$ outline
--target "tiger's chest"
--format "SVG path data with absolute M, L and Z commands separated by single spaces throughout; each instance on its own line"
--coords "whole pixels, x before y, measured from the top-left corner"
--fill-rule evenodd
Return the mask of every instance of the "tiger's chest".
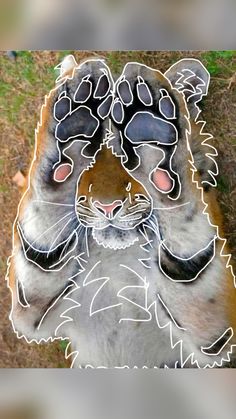
M 94 252 L 91 256 L 85 270 L 77 282 L 78 289 L 69 296 L 81 305 L 71 310 L 70 315 L 73 319 L 70 328 L 70 334 L 73 346 L 79 353 L 78 359 L 79 365 L 86 365 L 112 367 L 120 367 L 127 366 L 132 367 L 155 366 L 160 364 L 157 354 L 157 342 L 159 348 L 163 346 L 171 349 L 169 342 L 169 330 L 163 333 L 164 326 L 168 324 L 170 320 L 164 310 L 160 309 L 160 302 L 158 298 L 158 291 L 161 286 L 161 276 L 156 259 L 156 251 L 149 252 L 145 251 L 138 245 L 134 245 L 132 248 L 114 252 L 105 250 L 101 253 Z

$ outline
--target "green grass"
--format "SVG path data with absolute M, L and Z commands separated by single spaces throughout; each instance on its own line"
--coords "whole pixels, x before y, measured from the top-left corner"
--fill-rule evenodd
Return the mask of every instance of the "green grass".
M 109 53 L 108 53 L 106 58 L 107 62 L 108 65 L 113 73 L 120 73 L 122 66 L 119 57 L 119 53 L 115 52 L 111 52 Z
M 11 92 L 12 86 L 11 84 L 6 82 L 2 80 L 0 80 L 0 97 L 5 97 L 6 94 L 10 92 Z
M 0 185 L 0 193 L 9 193 L 9 190 L 7 186 L 5 185 Z
M 17 60 L 10 60 L 3 52 L 0 56 L 0 67 L 1 71 L 0 84 L 0 106 L 1 118 L 4 124 L 9 126 L 14 125 L 14 128 L 18 133 L 31 147 L 34 143 L 34 131 L 37 121 L 34 115 L 39 112 L 39 105 L 43 103 L 44 95 L 48 93 L 54 86 L 55 80 L 57 76 L 54 67 L 54 63 L 50 55 L 45 54 L 44 61 L 39 60 L 37 54 L 29 51 L 17 51 Z M 26 113 L 30 114 L 32 118 L 26 118 Z
M 211 51 L 205 52 L 201 54 L 201 57 L 203 61 L 211 75 L 215 76 L 220 74 L 228 76 L 231 74 L 232 76 L 232 67 L 234 67 L 235 69 L 236 51 L 231 50 L 227 50 L 225 51 Z
M 48 66 L 43 66 L 39 68 L 39 64 L 34 54 L 29 51 L 18 51 L 16 61 L 9 60 L 5 55 L 1 55 L 0 60 L 0 68 L 5 69 L 0 81 L 0 105 L 1 111 L 11 123 L 17 123 L 17 116 L 22 108 L 30 97 L 37 97 L 42 90 L 45 94 L 53 87 L 57 74 L 51 62 Z M 225 51 L 207 51 L 200 54 L 203 62 L 213 77 L 221 75 L 225 78 L 232 76 L 236 60 L 236 51 L 229 50 Z M 118 74 L 122 70 L 124 62 L 122 62 L 120 52 L 115 51 L 106 53 L 107 62 L 113 72 Z M 125 61 L 135 61 L 140 59 L 140 52 L 132 51 L 125 52 Z M 74 54 L 71 50 L 57 52 L 57 61 L 55 65 L 61 61 L 67 54 Z
M 69 342 L 68 340 L 64 340 L 59 342 L 60 349 L 64 352 L 65 351 L 67 346 Z

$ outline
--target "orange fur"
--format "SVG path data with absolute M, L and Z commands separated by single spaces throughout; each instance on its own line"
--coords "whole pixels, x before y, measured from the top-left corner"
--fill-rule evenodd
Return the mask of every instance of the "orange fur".
M 88 199 L 92 198 L 104 203 L 111 203 L 116 200 L 124 200 L 128 195 L 126 188 L 129 182 L 131 183 L 131 188 L 130 192 L 133 198 L 135 194 L 147 194 L 142 186 L 142 185 L 129 175 L 122 165 L 120 158 L 115 156 L 110 148 L 103 147 L 96 157 L 96 161 L 91 169 L 90 168 L 83 173 L 78 186 L 78 196 L 85 195 Z M 90 193 L 89 190 L 89 186 L 92 185 Z
M 8 282 L 8 286 L 9 286 L 13 294 L 15 294 L 16 290 L 16 284 L 15 271 L 14 262 L 14 258 L 11 258 L 11 262 L 9 270 Z

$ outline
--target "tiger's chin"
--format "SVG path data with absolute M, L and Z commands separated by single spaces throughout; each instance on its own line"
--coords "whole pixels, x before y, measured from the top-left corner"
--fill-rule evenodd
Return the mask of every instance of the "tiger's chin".
M 97 244 L 103 246 L 104 248 L 108 248 L 114 250 L 120 250 L 125 249 L 131 246 L 140 239 L 138 238 L 136 229 L 130 230 L 124 230 L 120 229 L 110 226 L 103 229 L 98 229 L 92 228 L 92 235 Z

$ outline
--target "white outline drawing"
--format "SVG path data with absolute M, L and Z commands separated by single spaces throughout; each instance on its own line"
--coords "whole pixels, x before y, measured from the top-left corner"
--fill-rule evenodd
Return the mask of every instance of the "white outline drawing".
M 91 109 L 84 105 L 82 105 L 77 108 L 73 110 L 70 114 L 68 114 L 63 118 L 60 121 L 57 125 L 55 132 L 55 136 L 58 141 L 62 143 L 66 143 L 70 140 L 74 138 L 81 137 L 88 138 L 92 138 L 96 132 L 99 126 L 99 119 L 94 116 L 91 110 Z M 67 137 L 65 140 L 60 139 L 57 135 L 58 127 L 59 129 L 59 124 L 63 121 L 69 116 L 73 115 L 75 113 L 82 109 L 86 109 L 88 110 L 90 115 L 97 123 L 96 129 L 95 127 L 93 131 L 90 135 L 83 133 L 83 132 L 75 134 L 75 135 Z M 82 139 L 81 141 L 87 141 Z
M 145 106 L 152 106 L 153 104 L 153 99 L 152 95 L 148 86 L 145 82 L 143 78 L 140 76 L 137 77 L 138 83 L 136 87 L 137 94 L 140 101 Z M 140 90 L 141 86 L 143 86 L 145 87 L 147 96 L 149 96 L 149 102 L 145 102 L 145 100 L 141 97 L 141 93 Z
M 110 93 L 99 106 L 97 110 L 98 114 L 100 118 L 104 119 L 110 114 L 113 104 L 113 99 L 114 97 L 112 93 L 111 94 Z M 101 115 L 101 107 L 104 106 L 105 103 L 110 100 L 111 98 L 111 102 L 106 114 Z
M 222 334 L 217 340 L 207 347 L 201 347 L 201 351 L 209 356 L 216 356 L 220 354 L 224 348 L 228 343 L 233 336 L 233 331 L 232 327 L 230 327 L 224 331 Z M 219 350 L 217 353 L 212 353 L 214 354 L 209 353 L 208 354 L 206 350 L 207 350 L 211 349 L 216 343 L 220 341 L 223 336 L 228 333 L 229 330 L 231 332 L 230 335 L 223 345 Z
M 57 272 L 61 270 L 74 256 L 72 256 L 64 262 L 64 263 L 61 267 L 57 269 L 53 269 L 56 265 L 61 263 L 67 256 L 70 253 L 75 249 L 78 243 L 78 237 L 77 232 L 73 230 L 71 234 L 64 242 L 60 243 L 53 249 L 50 251 L 53 251 L 60 246 L 60 245 L 65 243 L 65 247 L 66 247 L 68 242 L 70 242 L 70 240 L 75 234 L 76 240 L 72 248 L 69 252 L 68 252 L 62 257 L 65 248 L 64 247 L 60 257 L 60 259 L 55 264 L 50 266 L 49 269 L 45 269 L 41 267 L 38 263 L 28 258 L 27 251 L 31 248 L 35 251 L 39 253 L 44 254 L 48 256 L 49 252 L 48 250 L 44 251 L 41 251 L 30 244 L 25 237 L 23 232 L 19 224 L 18 223 L 17 230 L 18 228 L 18 233 L 22 244 L 22 248 L 24 253 L 25 258 L 30 262 L 34 264 L 39 268 L 46 272 L 56 271 Z M 23 240 L 27 243 L 28 247 L 26 251 Z
M 54 109 L 53 111 L 54 119 L 58 121 L 58 122 L 66 116 L 70 114 L 72 107 L 72 102 L 70 97 L 68 96 L 67 95 L 66 91 L 62 91 L 58 98 L 58 99 L 55 103 L 53 109 Z M 67 113 L 65 114 L 63 118 L 59 119 L 58 118 L 56 115 L 56 110 L 57 104 L 63 99 L 67 99 L 68 101 L 69 108 Z
M 167 91 L 166 89 L 160 89 L 161 97 L 159 101 L 159 110 L 162 115 L 167 119 L 172 120 L 172 119 L 176 119 L 176 108 L 174 103 L 171 97 Z M 168 99 L 172 106 L 173 112 L 172 116 L 168 116 L 163 110 L 162 107 L 163 99 Z
M 123 104 L 124 105 L 128 107 L 129 106 L 133 103 L 133 94 L 131 89 L 130 84 L 126 79 L 124 76 L 123 78 L 119 79 L 119 81 L 116 88 L 117 90 L 118 95 L 120 99 Z M 130 96 L 130 101 L 126 102 L 125 102 L 120 93 L 120 85 L 125 83 L 128 88 Z
M 82 104 L 88 101 L 88 100 L 91 96 L 92 92 L 92 82 L 89 80 L 90 76 L 91 75 L 88 75 L 83 77 L 76 90 L 73 97 L 73 101 L 76 103 L 80 103 Z M 82 85 L 84 85 L 86 82 L 89 86 L 89 91 L 86 97 L 82 100 L 75 99 Z
M 216 235 L 206 246 L 191 256 L 187 258 L 183 258 L 173 254 L 167 247 L 163 241 L 160 242 L 158 253 L 159 255 L 158 262 L 160 270 L 167 278 L 174 282 L 191 282 L 197 279 L 210 263 L 211 263 L 215 256 L 215 247 Z M 169 252 L 173 258 L 180 260 L 184 262 L 195 259 L 199 254 L 211 247 L 212 243 L 214 247 L 214 253 L 201 270 L 197 272 L 196 276 L 193 278 L 185 280 L 178 281 L 173 279 L 165 273 L 161 265 L 161 249 L 163 248 Z
M 154 318 L 159 329 L 169 328 L 169 336 L 171 349 L 179 348 L 180 359 L 175 363 L 175 368 L 180 364 L 181 368 L 190 363 L 200 368 L 213 368 L 229 361 L 235 343 L 230 348 L 220 360 L 201 366 L 195 356 L 199 356 L 196 349 L 185 357 L 183 348 L 185 341 L 181 337 L 175 341 L 175 328 L 184 333 L 187 329 L 179 325 L 158 291 L 154 301 L 149 304 L 148 299 L 149 282 L 147 278 L 126 264 L 119 263 L 120 267 L 132 273 L 143 285 L 125 285 L 116 294 L 118 303 L 94 310 L 95 299 L 111 280 L 110 276 L 90 276 L 103 261 L 99 260 L 86 272 L 86 266 L 90 258 L 90 253 L 88 237 L 88 230 L 92 225 L 91 235 L 96 243 L 103 248 L 117 249 L 104 242 L 100 243 L 95 236 L 95 230 L 103 230 L 109 226 L 119 230 L 130 231 L 138 229 L 140 236 L 146 241 L 142 243 L 138 236 L 119 249 L 127 249 L 137 242 L 141 251 L 148 253 L 146 258 L 141 257 L 136 260 L 146 269 L 151 269 L 152 258 L 150 253 L 154 248 L 159 252 L 158 263 L 159 269 L 167 279 L 173 282 L 191 282 L 196 280 L 199 276 L 214 259 L 216 254 L 216 240 L 224 241 L 220 251 L 220 257 L 227 258 L 225 268 L 230 269 L 236 289 L 236 280 L 230 262 L 231 254 L 223 254 L 227 239 L 222 239 L 219 234 L 219 227 L 211 223 L 210 216 L 207 212 L 208 206 L 204 200 L 204 189 L 195 178 L 196 169 L 189 141 L 191 135 L 190 114 L 186 106 L 187 116 L 185 116 L 187 126 L 186 130 L 187 146 L 190 156 L 189 162 L 192 173 L 192 182 L 201 193 L 201 199 L 204 206 L 202 214 L 207 216 L 208 224 L 215 229 L 216 233 L 207 245 L 189 257 L 184 258 L 176 255 L 165 245 L 160 233 L 157 219 L 153 210 L 170 210 L 191 204 L 186 202 L 174 206 L 157 208 L 153 204 L 153 199 L 144 185 L 139 181 L 146 194 L 137 194 L 140 198 L 135 200 L 136 204 L 132 206 L 132 219 L 127 214 L 120 217 L 127 226 L 119 227 L 110 223 L 115 217 L 103 217 L 107 224 L 99 228 L 95 227 L 92 221 L 81 221 L 78 210 L 78 206 L 83 207 L 76 194 L 74 204 L 70 204 L 36 200 L 31 201 L 41 203 L 69 207 L 74 210 L 69 212 L 32 242 L 28 241 L 18 220 L 21 203 L 30 189 L 30 176 L 28 182 L 28 187 L 20 201 L 15 222 L 25 258 L 45 272 L 60 272 L 72 259 L 78 262 L 78 271 L 69 278 L 67 287 L 60 293 L 43 315 L 38 323 L 37 330 L 39 330 L 51 309 L 62 299 L 73 304 L 59 315 L 62 321 L 55 329 L 55 335 L 48 338 L 34 338 L 30 340 L 24 335 L 19 335 L 12 320 L 13 306 L 9 317 L 18 339 L 24 338 L 28 343 L 33 342 L 37 343 L 70 339 L 70 337 L 57 337 L 58 331 L 66 322 L 73 322 L 73 317 L 68 316 L 68 312 L 81 307 L 80 301 L 71 298 L 71 294 L 94 283 L 103 282 L 92 297 L 89 309 L 90 318 L 100 312 L 121 306 L 120 298 L 142 310 L 148 318 L 121 317 L 119 323 L 124 321 L 135 322 L 148 322 Z M 66 153 L 75 142 L 85 142 L 80 155 L 91 160 L 80 174 L 76 183 L 76 191 L 85 170 L 91 169 L 96 161 L 96 156 L 104 146 L 112 150 L 113 155 L 117 156 L 111 146 L 107 145 L 112 138 L 111 121 L 104 137 L 93 156 L 89 157 L 83 152 L 91 141 L 77 137 L 92 138 L 98 129 L 100 121 L 87 106 L 80 106 L 72 111 L 72 100 L 63 90 L 54 104 L 53 114 L 58 123 L 55 130 L 56 144 L 60 160 L 54 164 L 54 180 L 59 181 L 55 179 L 55 173 L 58 168 L 67 165 L 71 166 L 71 171 L 61 182 L 63 183 L 70 176 L 74 169 L 74 162 Z M 118 124 L 122 124 L 125 117 L 125 111 L 123 105 L 127 107 L 133 104 L 134 97 L 130 84 L 124 75 L 127 65 L 140 63 L 127 63 L 124 68 L 121 77 L 114 83 L 112 76 L 104 60 L 91 59 L 74 66 L 70 78 L 60 66 L 55 67 L 61 69 L 60 75 L 55 82 L 62 83 L 53 89 L 46 98 L 41 110 L 41 116 L 35 134 L 36 143 L 34 156 L 30 169 L 30 175 L 36 159 L 37 141 L 37 135 L 42 124 L 42 113 L 48 97 L 67 81 L 73 79 L 75 71 L 81 68 L 83 64 L 91 61 L 104 63 L 106 67 L 100 69 L 103 73 L 99 78 L 93 96 L 96 100 L 106 98 L 97 108 L 97 113 L 100 119 L 105 119 L 111 114 L 116 103 L 120 103 L 122 111 L 122 117 L 120 121 L 114 121 Z M 161 248 L 165 248 L 175 258 L 184 262 L 191 260 L 212 245 L 214 253 L 195 277 L 187 280 L 177 281 L 173 279 L 164 272 L 161 265 Z M 170 200 L 177 200 L 183 191 L 179 175 L 172 167 L 172 161 L 178 146 L 178 131 L 172 123 L 156 116 L 151 112 L 145 111 L 135 112 L 123 131 L 126 137 L 132 144 L 132 140 L 126 135 L 127 128 L 137 114 L 144 113 L 172 125 L 176 132 L 176 139 L 174 143 L 161 143 L 156 140 L 150 141 L 144 144 L 134 142 L 136 149 L 143 146 L 154 147 L 152 144 L 168 146 L 175 145 L 172 154 L 168 160 L 169 170 L 159 169 L 167 172 L 173 184 L 169 192 L 158 189 L 151 179 L 153 172 L 158 169 L 167 155 L 161 147 L 163 158 L 149 174 L 149 181 L 158 191 L 167 195 Z M 56 135 L 59 123 L 81 108 L 86 108 L 98 124 L 92 135 L 77 134 L 62 141 Z M 200 99 L 196 101 L 195 105 L 198 111 L 195 121 L 199 117 L 200 110 L 196 104 L 207 94 L 209 82 L 207 84 L 197 75 L 187 68 L 178 73 L 179 77 L 175 83 L 180 88 L 172 87 L 175 91 L 192 93 L 185 100 L 187 104 L 192 97 L 200 95 Z M 200 350 L 203 355 L 212 356 L 219 356 L 234 334 L 232 327 L 228 327 L 217 340 L 207 347 L 200 346 Z M 49 257 L 50 253 L 54 251 L 64 244 L 59 260 L 47 269 L 41 267 L 36 261 L 29 259 L 27 253 L 30 248 Z M 213 152 L 204 154 L 215 163 L 216 171 L 207 170 L 213 181 L 202 181 L 202 183 L 208 183 L 213 187 L 217 185 L 215 178 L 218 173 L 218 166 L 214 159 L 217 154 L 216 148 L 206 142 L 213 137 L 203 132 L 206 122 L 201 120 L 195 123 L 202 125 L 199 136 L 204 138 L 200 145 L 209 147 Z M 176 107 L 168 92 L 164 89 L 160 89 L 162 95 L 159 101 L 159 110 L 166 119 L 176 119 Z M 61 223 L 64 218 L 66 222 L 57 234 L 53 237 L 48 250 L 39 250 L 32 245 L 50 229 Z M 137 97 L 144 106 L 153 106 L 153 98 L 149 88 L 142 76 L 137 76 Z M 16 288 L 18 302 L 25 309 L 32 307 L 27 300 L 24 285 L 19 279 Z M 61 119 L 56 118 L 55 105 L 64 98 L 69 98 L 69 112 Z M 75 214 L 79 221 L 78 225 L 66 239 L 55 246 L 61 234 L 75 218 L 71 215 Z M 122 167 L 127 171 L 131 178 L 137 182 L 133 173 L 141 164 L 140 156 L 137 155 L 139 162 L 133 170 L 127 170 L 123 164 L 129 160 L 123 146 L 124 139 L 120 130 L 120 142 L 126 160 L 120 160 Z M 144 306 L 139 304 L 123 294 L 133 289 L 143 291 Z M 170 98 L 174 111 L 173 117 L 169 117 L 161 112 L 161 99 Z M 119 87 L 122 82 L 126 81 L 132 101 L 124 102 L 120 94 Z M 207 353 L 229 330 L 231 333 L 227 340 L 217 353 Z M 103 96 L 95 96 L 100 82 L 105 75 L 107 79 L 109 87 Z M 92 96 L 92 85 L 89 74 L 83 77 L 74 95 L 74 99 L 83 82 L 90 82 L 90 92 L 85 100 L 73 102 L 84 103 Z M 72 254 L 77 247 L 82 230 L 84 234 L 86 251 L 76 255 Z M 150 104 L 145 103 L 139 93 L 139 85 L 145 85 L 148 90 L 151 99 Z M 170 318 L 166 323 L 162 324 L 158 315 L 158 305 L 163 307 Z M 73 357 L 72 368 L 79 354 L 78 349 L 69 353 L 70 341 L 65 350 L 65 358 Z M 111 105 L 107 114 L 102 117 L 99 112 L 100 108 L 108 98 L 112 99 Z M 171 177 L 171 172 L 176 175 L 179 185 L 179 194 L 174 198 L 168 195 L 175 188 L 175 179 Z M 124 201 L 120 201 L 123 207 L 126 201 L 132 204 L 131 190 L 132 186 L 131 180 L 126 187 L 129 196 Z M 144 215 L 139 203 L 148 205 L 149 214 Z M 81 286 L 73 278 L 86 273 Z M 194 87 L 189 81 L 194 77 L 199 79 L 199 83 Z M 72 163 L 60 164 L 62 155 Z M 24 305 L 21 301 L 18 284 L 20 284 Z M 62 150 L 58 143 L 70 144 Z M 174 64 L 164 75 L 165 79 L 170 83 L 166 74 L 176 65 Z M 74 234 L 76 239 L 72 246 L 68 249 Z M 186 336 L 186 340 L 190 350 L 192 344 Z M 10 267 L 10 259 L 14 255 L 14 251 L 8 262 L 8 271 Z M 126 365 L 114 368 L 130 368 Z M 72 55 L 67 58 L 75 61 Z M 162 90 L 168 93 L 164 97 Z M 118 201 L 114 199 L 113 203 L 105 205 L 111 205 Z M 96 209 L 95 201 L 91 205 Z M 154 246 L 154 240 L 160 244 Z M 142 66 L 153 71 L 149 66 Z M 101 365 L 96 368 L 107 368 Z M 29 246 L 26 250 L 24 242 Z M 84 367 L 94 367 L 89 364 Z M 88 188 L 91 192 L 91 183 Z
M 73 168 L 71 164 L 67 163 L 62 163 L 64 164 L 58 165 L 58 166 L 55 170 L 53 175 L 54 179 L 54 181 L 59 182 L 57 183 L 63 182 L 72 174 L 73 170 Z M 66 176 L 61 179 L 60 180 L 56 178 L 56 175 L 57 171 L 63 167 L 67 167 L 65 166 L 70 167 L 70 170 Z
M 132 117 L 129 121 L 126 127 L 125 126 L 124 134 L 129 141 L 134 144 L 142 144 L 146 141 L 147 144 L 152 144 L 152 143 L 163 146 L 168 146 L 175 145 L 178 141 L 178 132 L 176 128 L 170 121 L 166 121 L 163 119 L 159 117 L 154 115 L 154 113 L 147 111 L 137 111 Z M 133 121 L 137 115 L 141 115 L 140 114 L 150 115 L 154 120 L 162 122 L 172 126 L 174 130 L 176 135 L 174 140 L 167 142 L 160 140 L 155 139 L 151 140 L 143 140 L 138 141 L 134 140 L 128 136 L 127 131 L 127 130 L 129 126 Z
M 156 189 L 160 192 L 164 194 L 169 194 L 174 189 L 175 185 L 175 181 L 171 176 L 168 170 L 160 168 L 157 166 L 149 175 L 150 181 Z M 167 190 L 163 190 L 165 189 L 158 188 L 157 184 L 154 182 L 153 177 L 153 175 L 158 171 L 166 172 L 171 184 L 170 188 Z
M 124 117 L 124 109 L 122 103 L 119 99 L 120 98 L 116 98 L 113 102 L 112 106 L 111 107 L 111 111 L 113 118 L 114 119 L 116 123 L 121 124 L 123 123 Z M 114 112 L 114 107 L 117 106 L 118 103 L 120 105 L 121 115 L 121 116 L 120 120 L 116 119 Z
M 102 99 L 106 97 L 108 93 L 109 91 L 110 93 L 111 87 L 111 83 L 108 76 L 107 70 L 105 69 L 106 68 L 102 69 L 103 73 L 100 77 L 97 83 L 93 96 L 96 99 Z M 107 90 L 102 96 L 98 96 L 97 93 L 98 87 L 100 86 L 101 80 L 105 75 L 107 82 L 108 80 L 108 86 Z

